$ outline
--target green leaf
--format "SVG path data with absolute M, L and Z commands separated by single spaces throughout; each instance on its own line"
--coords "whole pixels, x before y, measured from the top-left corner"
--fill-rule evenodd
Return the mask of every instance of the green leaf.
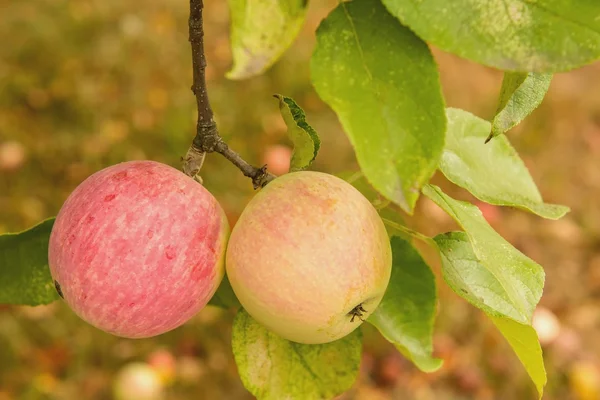
M 367 321 L 376 326 L 385 338 L 392 343 L 421 370 L 427 372 L 433 372 L 442 366 L 442 360 L 432 357 L 432 338 L 437 296 L 434 276 L 431 270 L 417 251 L 410 243 L 398 237 L 393 237 L 391 241 L 393 260 L 392 274 L 386 293 L 381 303 Z
M 304 112 L 291 98 L 276 94 L 275 96 L 279 101 L 279 107 L 283 118 L 288 128 L 288 134 L 294 145 L 294 147 L 290 163 L 290 171 L 297 171 L 306 169 L 313 162 L 317 155 L 320 145 L 320 140 L 315 130 L 306 122 Z
M 511 297 L 511 291 L 506 289 L 502 284 L 508 280 L 494 269 L 494 265 L 490 268 L 479 260 L 475 254 L 466 232 L 451 232 L 438 235 L 434 239 L 439 248 L 442 261 L 442 273 L 445 280 L 454 291 L 473 305 L 491 315 L 510 318 L 524 322 L 523 314 L 519 310 L 519 299 Z
M 233 321 L 232 347 L 239 374 L 245 387 L 260 400 L 299 399 L 319 399 L 332 398 L 349 389 L 357 378 L 362 349 L 360 328 L 340 340 L 329 343 L 317 345 L 300 344 L 286 340 L 269 331 L 255 320 L 244 310 L 240 309 Z
M 477 207 L 469 203 L 456 200 L 443 193 L 440 188 L 433 185 L 428 185 L 423 188 L 423 193 L 449 214 L 465 231 L 471 243 L 475 257 L 490 274 L 473 277 L 476 284 L 480 284 L 482 279 L 489 279 L 493 276 L 494 280 L 503 290 L 503 296 L 510 301 L 502 305 L 502 310 L 505 315 L 521 323 L 529 324 L 532 318 L 533 312 L 542 294 L 544 281 L 544 272 L 541 266 L 520 252 L 491 228 Z M 468 270 L 472 266 L 463 246 L 458 248 L 459 253 L 456 257 L 464 262 L 455 268 L 461 267 Z M 492 304 L 496 304 L 496 310 L 500 309 L 500 299 L 494 299 L 496 303 L 484 302 L 490 309 Z M 499 291 L 498 286 L 492 286 L 487 294 L 491 296 L 495 292 Z M 452 261 L 448 254 L 451 249 L 445 253 L 446 260 Z M 475 295 L 482 293 L 476 291 Z
M 48 264 L 48 250 L 49 238 L 55 218 L 51 218 L 23 232 L 0 235 L 0 303 L 27 305 L 39 305 L 51 303 L 59 298 L 53 283 Z
M 542 352 L 536 331 L 531 326 L 520 324 L 509 319 L 490 316 L 492 321 L 507 340 L 526 370 L 536 387 L 539 394 L 539 400 L 543 395 L 543 389 L 547 382 L 547 379 Z
M 541 348 L 535 330 L 530 326 L 513 321 L 514 317 L 517 312 L 517 305 L 514 304 L 509 292 L 502 285 L 502 279 L 495 276 L 494 272 L 481 262 L 475 254 L 467 236 L 464 232 L 452 232 L 436 236 L 434 239 L 439 248 L 442 260 L 442 272 L 445 280 L 454 291 L 470 303 L 484 311 L 508 341 L 535 384 L 541 397 L 546 378 Z
M 526 167 L 505 136 L 499 136 L 489 143 L 484 145 L 484 139 L 490 131 L 490 123 L 463 110 L 447 108 L 448 127 L 446 137 L 446 143 L 439 167 L 446 177 L 452 182 L 468 190 L 477 198 L 490 204 L 515 207 L 532 212 L 545 218 L 556 219 L 564 216 L 570 209 L 564 206 L 544 203 L 540 194 Z
M 232 308 L 237 308 L 241 307 L 241 305 L 233 290 L 226 274 L 225 274 L 220 285 L 215 293 L 208 303 L 210 305 L 227 309 Z
M 360 167 L 374 188 L 408 212 L 412 212 L 421 188 L 435 172 L 443 148 L 445 127 L 444 105 L 436 65 L 426 44 L 391 16 L 377 0 L 361 0 L 350 2 L 342 2 L 321 24 L 317 31 L 317 44 L 311 62 L 311 71 L 313 84 L 319 95 L 337 114 L 355 150 Z
M 233 60 L 233 69 L 226 74 L 229 79 L 245 79 L 262 73 L 272 65 L 293 42 L 300 31 L 305 19 L 308 4 L 308 0 L 228 0 L 231 17 L 231 41 Z
M 575 2 L 567 0 L 489 0 L 485 1 L 473 0 L 382 0 L 389 10 L 420 37 L 441 49 L 488 66 L 510 71 L 553 72 L 569 70 L 592 62 L 600 57 L 600 3 L 596 0 L 580 0 Z
M 550 86 L 552 74 L 505 72 L 502 84 L 498 108 L 492 124 L 492 129 L 486 141 L 486 143 L 495 137 L 506 132 L 518 124 L 534 110 L 540 105 L 544 97 Z

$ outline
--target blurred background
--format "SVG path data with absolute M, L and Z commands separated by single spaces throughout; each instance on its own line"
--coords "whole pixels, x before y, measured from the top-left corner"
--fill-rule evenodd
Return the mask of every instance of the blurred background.
M 195 102 L 191 92 L 191 61 L 187 33 L 188 1 L 148 0 L 141 2 L 114 0 L 0 0 L 0 233 L 19 231 L 57 213 L 69 193 L 90 174 L 111 164 L 134 159 L 154 159 L 177 167 L 192 139 L 195 126 Z M 510 242 L 546 268 L 546 287 L 535 322 L 544 350 L 549 379 L 544 398 L 550 400 L 600 399 L 600 63 L 556 76 L 542 106 L 508 136 L 527 164 L 546 201 L 569 205 L 573 211 L 560 221 L 546 221 L 524 212 L 477 203 L 490 223 Z M 252 399 L 240 384 L 230 346 L 231 313 L 208 306 L 187 325 L 156 338 L 135 341 L 109 336 L 78 319 L 61 301 L 44 307 L 0 306 L 0 399 L 112 399 L 119 384 L 132 391 L 130 399 Z M 285 172 L 290 152 L 274 93 L 291 96 L 305 109 L 309 123 L 320 133 L 323 144 L 314 169 L 335 173 L 357 169 L 354 154 L 333 113 L 319 99 L 310 85 L 308 63 L 314 43 L 314 30 L 336 1 L 312 2 L 305 29 L 293 47 L 266 75 L 240 82 L 226 80 L 223 75 L 231 65 L 227 1 L 205 1 L 207 71 L 210 97 L 221 133 L 230 145 L 256 166 L 267 162 L 275 174 Z M 344 399 L 453 399 L 536 399 L 534 388 L 513 352 L 484 315 L 453 294 L 440 278 L 436 257 L 425 253 L 437 274 L 440 303 L 434 339 L 435 354 L 445 360 L 444 368 L 433 374 L 420 373 L 370 327 L 364 327 L 365 341 L 360 378 Z M 435 50 L 447 105 L 463 108 L 485 118 L 493 117 L 502 77 L 501 73 Z M 219 155 L 209 155 L 201 176 L 223 206 L 233 224 L 253 193 L 250 182 Z M 457 228 L 447 216 L 432 203 L 422 198 L 415 216 L 405 222 L 429 235 Z M 459 199 L 471 199 L 469 195 L 436 176 L 433 180 Z

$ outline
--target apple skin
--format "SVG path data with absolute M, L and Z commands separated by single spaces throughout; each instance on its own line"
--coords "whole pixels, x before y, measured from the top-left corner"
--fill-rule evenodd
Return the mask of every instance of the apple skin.
M 79 185 L 62 206 L 54 224 L 49 243 L 49 266 L 57 288 L 74 312 L 93 326 L 114 335 L 131 338 L 151 337 L 169 331 L 183 324 L 206 305 L 218 287 L 224 274 L 224 258 L 229 227 L 225 214 L 218 202 L 203 186 L 181 172 L 169 166 L 151 161 L 131 161 L 111 166 L 92 175 Z
M 231 234 L 226 257 L 226 268 L 228 277 L 236 295 L 250 315 L 269 329 L 284 338 L 296 342 L 308 344 L 326 343 L 343 337 L 358 327 L 363 322 L 358 316 L 352 321 L 351 311 L 360 305 L 367 311 L 361 316 L 364 321 L 375 310 L 384 295 L 390 278 L 392 261 L 390 242 L 384 226 L 376 210 L 364 196 L 347 182 L 326 173 L 303 171 L 286 174 L 277 178 L 260 191 L 246 207 Z

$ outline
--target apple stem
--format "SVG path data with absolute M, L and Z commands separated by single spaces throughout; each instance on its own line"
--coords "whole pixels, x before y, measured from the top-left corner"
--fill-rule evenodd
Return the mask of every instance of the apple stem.
M 206 153 L 216 152 L 222 155 L 237 167 L 246 176 L 251 178 L 255 189 L 263 187 L 276 177 L 266 171 L 266 165 L 259 168 L 248 163 L 236 152 L 229 148 L 220 135 L 208 97 L 205 72 L 207 63 L 204 51 L 203 6 L 203 0 L 190 0 L 189 36 L 192 52 L 193 74 L 193 83 L 191 89 L 196 98 L 198 115 L 196 134 L 186 155 L 183 159 L 183 172 L 202 183 L 199 173 Z

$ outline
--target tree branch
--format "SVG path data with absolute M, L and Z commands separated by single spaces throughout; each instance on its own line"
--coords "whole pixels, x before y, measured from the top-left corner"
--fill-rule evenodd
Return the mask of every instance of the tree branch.
M 266 165 L 260 168 L 255 167 L 243 160 L 239 154 L 229 148 L 219 134 L 207 93 L 205 72 L 206 66 L 206 60 L 204 52 L 203 9 L 203 0 L 190 0 L 189 37 L 192 50 L 193 76 L 193 83 L 191 88 L 196 98 L 198 115 L 196 134 L 184 159 L 183 172 L 201 182 L 202 181 L 198 174 L 202 166 L 206 153 L 217 152 L 221 154 L 241 170 L 244 175 L 251 178 L 255 189 L 262 187 L 276 177 L 266 171 Z

